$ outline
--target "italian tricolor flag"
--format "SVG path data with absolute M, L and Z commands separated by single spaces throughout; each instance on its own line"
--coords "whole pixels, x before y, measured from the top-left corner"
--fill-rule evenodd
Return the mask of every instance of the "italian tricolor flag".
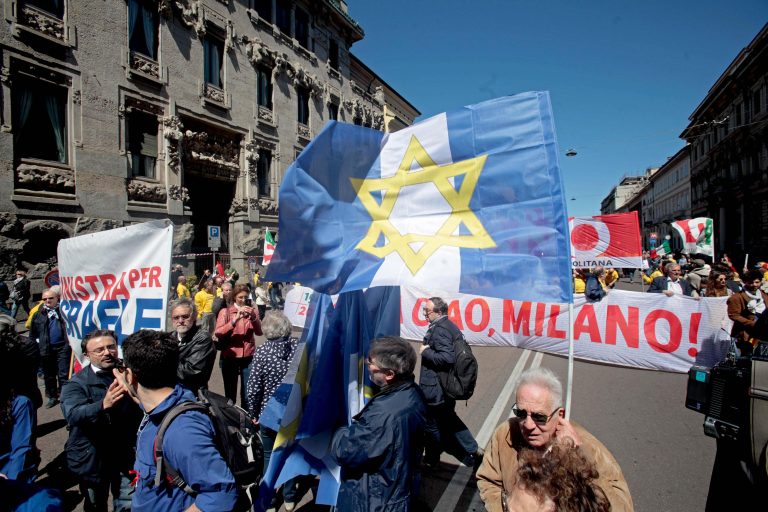
M 692 219 L 676 221 L 672 225 L 680 235 L 683 240 L 685 251 L 691 254 L 703 254 L 714 257 L 713 219 L 700 217 Z
M 273 236 L 268 229 L 266 229 L 264 245 L 263 265 L 266 266 L 270 263 L 275 250 L 275 244 Z

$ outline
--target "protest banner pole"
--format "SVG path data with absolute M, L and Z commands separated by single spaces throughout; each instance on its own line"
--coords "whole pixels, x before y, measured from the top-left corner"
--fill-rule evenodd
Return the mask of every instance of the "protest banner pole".
M 574 309 L 572 300 L 569 304 L 569 340 L 568 363 L 567 386 L 566 390 L 565 411 L 565 418 L 567 421 L 570 417 L 572 393 L 573 381 L 574 357 L 574 327 L 573 323 L 574 319 Z

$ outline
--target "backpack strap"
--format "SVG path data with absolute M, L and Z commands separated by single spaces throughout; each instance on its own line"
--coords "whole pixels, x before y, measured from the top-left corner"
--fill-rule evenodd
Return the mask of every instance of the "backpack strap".
M 153 452 L 156 468 L 156 473 L 154 483 L 155 488 L 162 483 L 163 476 L 167 474 L 169 483 L 182 490 L 186 493 L 194 496 L 196 493 L 187 483 L 177 469 L 170 465 L 166 460 L 164 456 L 163 443 L 165 433 L 174 419 L 185 412 L 196 410 L 208 414 L 208 408 L 206 405 L 192 401 L 185 401 L 175 406 L 167 411 L 160 424 L 154 441 Z

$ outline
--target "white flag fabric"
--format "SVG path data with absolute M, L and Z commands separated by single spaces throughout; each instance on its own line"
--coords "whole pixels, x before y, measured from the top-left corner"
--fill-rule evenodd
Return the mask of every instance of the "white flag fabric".
M 698 218 L 676 221 L 672 225 L 682 238 L 684 246 L 684 250 L 690 254 L 703 254 L 714 258 L 714 247 L 713 220 L 710 218 L 700 217 Z

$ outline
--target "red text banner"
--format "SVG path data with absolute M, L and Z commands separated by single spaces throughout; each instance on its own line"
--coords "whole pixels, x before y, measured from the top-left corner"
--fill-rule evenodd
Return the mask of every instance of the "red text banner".
M 725 298 L 710 298 L 698 300 L 687 297 L 613 290 L 601 302 L 589 303 L 581 296 L 574 296 L 574 352 L 576 358 L 631 367 L 686 373 L 693 364 L 711 365 L 722 359 L 729 346 L 731 322 L 727 316 Z M 563 355 L 568 354 L 568 305 L 524 302 L 464 295 L 449 300 L 448 316 L 462 331 L 471 345 L 512 346 Z M 411 288 L 401 288 L 401 335 L 409 339 L 422 340 L 428 325 L 421 312 L 424 304 L 431 293 Z
M 79 362 L 83 360 L 80 344 L 83 336 L 96 329 L 108 329 L 116 331 L 120 344 L 126 336 L 140 329 L 165 330 L 173 230 L 172 224 L 167 221 L 156 221 L 65 239 L 58 244 L 58 255 L 61 291 L 60 309 L 67 326 L 67 337 Z

